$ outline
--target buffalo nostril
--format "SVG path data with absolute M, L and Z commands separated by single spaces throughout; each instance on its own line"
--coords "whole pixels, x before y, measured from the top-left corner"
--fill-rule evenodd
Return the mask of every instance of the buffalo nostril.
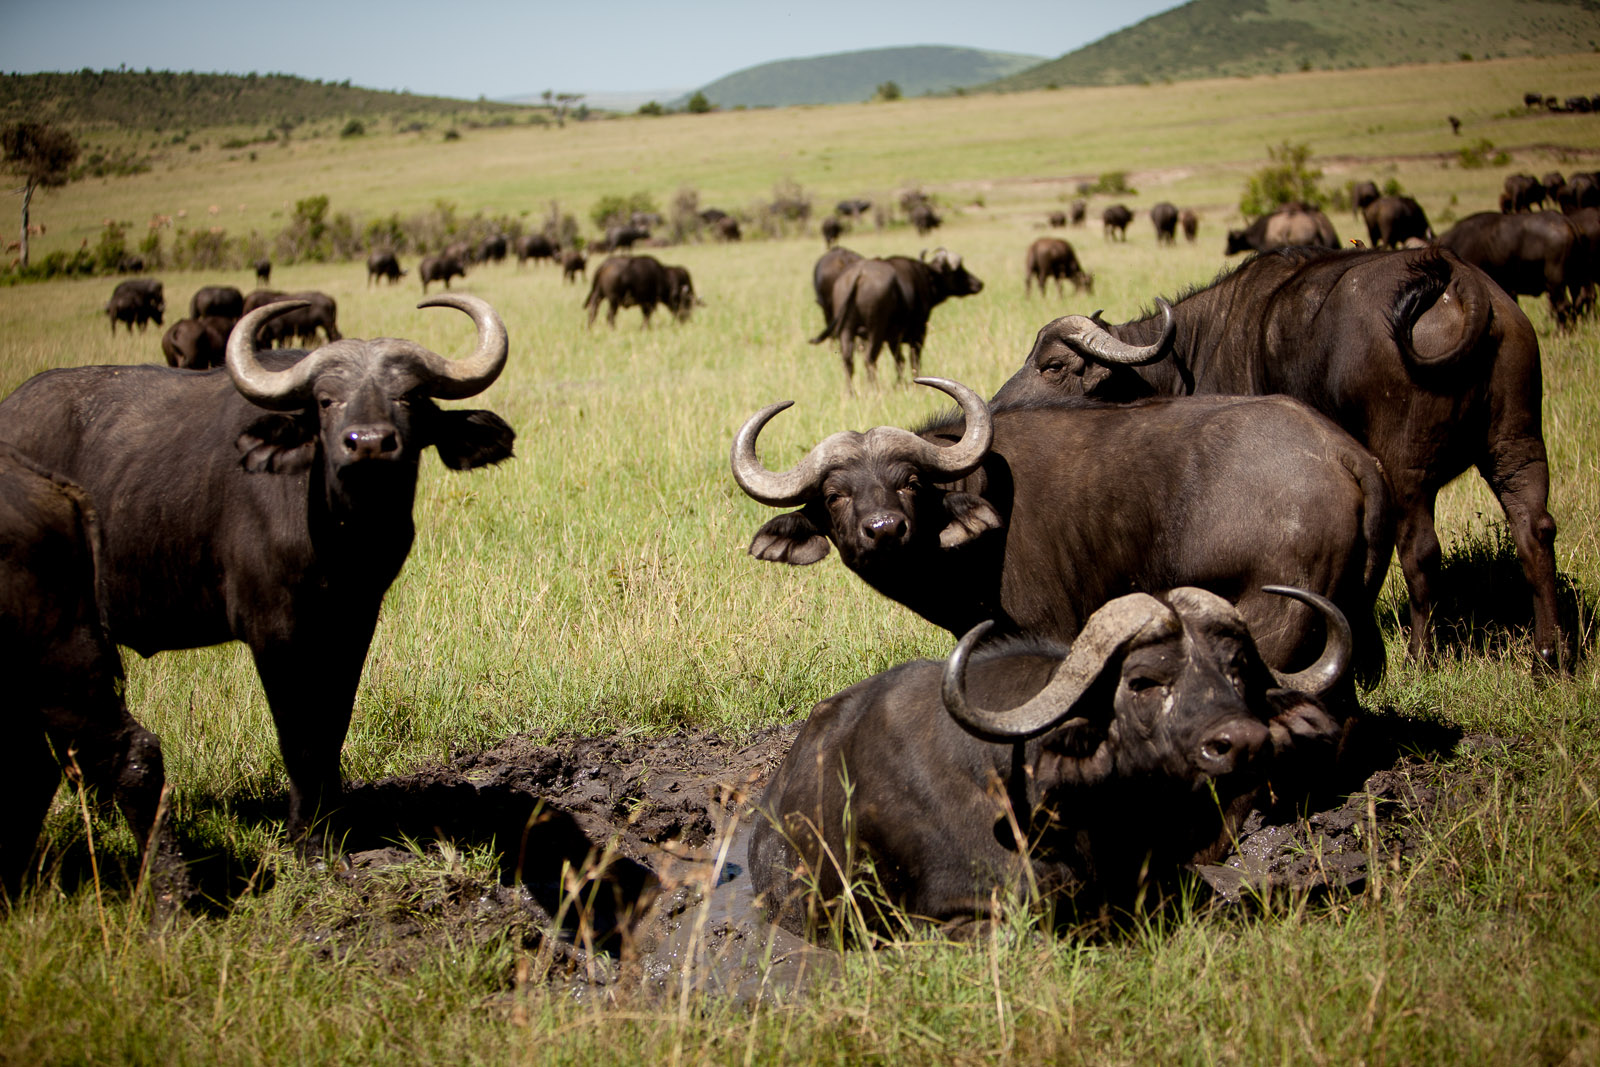
M 1207 760 L 1218 761 L 1224 759 L 1229 755 L 1233 746 L 1227 738 L 1217 738 L 1208 741 L 1202 745 L 1202 754 Z

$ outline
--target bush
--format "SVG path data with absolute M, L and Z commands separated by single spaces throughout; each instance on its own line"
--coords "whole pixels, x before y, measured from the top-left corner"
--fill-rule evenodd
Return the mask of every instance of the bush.
M 638 108 L 637 113 L 641 115 L 650 116 L 661 116 L 667 113 L 665 108 L 658 102 L 654 100 L 650 100 Z
M 339 136 L 346 139 L 356 137 L 360 137 L 366 134 L 366 125 L 359 119 L 352 117 L 344 126 L 340 132 Z
M 1121 170 L 1102 173 L 1094 184 L 1087 190 L 1087 194 L 1124 195 L 1130 196 L 1137 195 L 1137 191 L 1128 185 L 1126 172 Z
M 715 108 L 702 92 L 697 91 L 691 96 L 686 105 L 686 110 L 693 114 L 700 114 L 710 112 Z
M 1504 166 L 1510 163 L 1510 156 L 1503 151 L 1497 150 L 1493 142 L 1485 138 L 1480 138 L 1471 145 L 1464 146 L 1457 151 L 1462 169 L 1478 169 L 1488 166 Z
M 1288 203 L 1301 202 L 1318 209 L 1328 206 L 1329 196 L 1320 189 L 1321 169 L 1309 166 L 1311 151 L 1309 145 L 1284 143 L 1275 148 L 1269 146 L 1267 150 L 1270 163 L 1248 179 L 1245 192 L 1240 201 L 1240 211 L 1247 219 L 1265 215 Z
M 126 231 L 123 225 L 115 221 L 107 221 L 93 252 L 97 273 L 113 273 L 127 254 Z
M 611 194 L 601 197 L 590 210 L 590 219 L 599 230 L 605 230 L 608 226 L 626 223 L 635 212 L 655 213 L 657 209 L 655 202 L 647 192 L 639 191 L 626 196 Z
M 876 87 L 873 99 L 882 102 L 896 101 L 902 98 L 902 91 L 896 82 L 891 80 L 880 84 Z

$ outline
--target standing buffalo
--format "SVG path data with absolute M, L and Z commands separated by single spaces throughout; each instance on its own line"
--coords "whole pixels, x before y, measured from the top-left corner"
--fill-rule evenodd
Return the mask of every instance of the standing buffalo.
M 1075 293 L 1084 290 L 1093 293 L 1093 275 L 1084 272 L 1071 244 L 1059 238 L 1042 237 L 1035 240 L 1028 249 L 1025 265 L 1025 296 L 1031 291 L 1032 284 L 1036 281 L 1042 297 L 1045 293 L 1047 280 L 1053 278 L 1057 281 L 1058 296 L 1064 293 L 1063 279 L 1070 279 L 1074 285 Z
M 752 882 L 770 916 L 795 934 L 817 936 L 842 918 L 837 902 L 846 885 L 866 881 L 869 891 L 854 898 L 870 926 L 887 929 L 894 920 L 883 905 L 954 936 L 969 936 L 994 915 L 995 897 L 1028 892 L 1069 897 L 1059 920 L 1132 905 L 1150 884 L 1160 885 L 1191 863 L 1215 862 L 1231 845 L 1246 814 L 1276 792 L 1291 794 L 1331 759 L 1339 728 L 1318 697 L 1338 684 L 1349 657 L 1348 632 L 1336 607 L 1301 590 L 1273 586 L 1273 592 L 1308 601 L 1327 619 L 1328 642 L 1315 667 L 1291 676 L 1272 669 L 1236 609 L 1210 592 L 1188 587 L 1119 597 L 1094 612 L 1070 650 L 1039 640 L 970 652 L 981 628 L 966 637 L 945 664 L 919 660 L 874 676 L 816 705 L 759 804 L 748 853 Z
M 588 312 L 587 324 L 591 327 L 603 301 L 609 304 L 606 319 L 608 325 L 614 327 L 617 309 L 638 306 L 642 313 L 645 327 L 650 327 L 650 317 L 657 304 L 664 304 L 679 322 L 687 321 L 697 301 L 687 270 L 681 267 L 667 267 L 649 255 L 609 256 L 597 269 L 584 305 Z
M 424 257 L 419 264 L 419 276 L 421 280 L 423 293 L 426 294 L 430 282 L 439 281 L 443 283 L 446 289 L 450 288 L 450 277 L 465 277 L 465 271 L 462 259 L 449 253 L 442 253 Z
M 1372 181 L 1353 182 L 1350 188 L 1353 213 L 1359 217 L 1368 205 L 1377 200 L 1381 194 L 1379 187 Z
M 1340 247 L 1338 237 L 1326 215 L 1322 211 L 1297 203 L 1291 203 L 1259 218 L 1243 230 L 1228 231 L 1225 255 L 1231 255 L 1250 250 L 1265 252 L 1287 247 L 1306 246 L 1336 249 Z
M 197 290 L 191 298 L 190 307 L 190 318 L 197 319 L 209 316 L 236 320 L 244 314 L 243 295 L 239 289 L 231 286 L 207 286 Z
M 158 325 L 162 324 L 165 307 L 162 283 L 154 279 L 132 278 L 118 283 L 104 309 L 108 317 L 112 334 L 118 321 L 126 324 L 130 335 L 136 322 L 142 333 L 149 322 L 153 320 Z
M 1463 219 L 1439 238 L 1437 244 L 1484 271 L 1509 295 L 1548 296 L 1552 315 L 1560 326 L 1571 325 L 1574 310 L 1568 300 L 1568 290 L 1579 288 L 1589 276 L 1583 253 L 1587 246 L 1565 215 L 1554 212 L 1511 214 L 1480 212 Z
M 725 215 L 714 224 L 714 231 L 721 240 L 732 242 L 741 240 L 742 234 L 738 220 L 732 216 Z
M 614 251 L 631 248 L 634 243 L 650 239 L 650 232 L 644 226 L 630 225 L 615 225 L 608 227 L 603 242 L 598 242 L 605 251 Z
M 855 199 L 841 200 L 836 205 L 835 211 L 838 215 L 848 218 L 858 218 L 864 216 L 867 211 L 871 209 L 872 200 L 857 198 Z
M 293 300 L 297 306 L 279 315 L 260 321 L 256 336 L 257 343 L 270 346 L 280 346 L 294 343 L 311 344 L 316 342 L 319 330 L 329 342 L 340 340 L 342 336 L 337 327 L 337 305 L 332 297 L 319 291 L 305 291 L 289 294 L 272 290 L 255 290 L 245 298 L 244 307 L 246 313 L 273 303 Z
M 875 380 L 875 364 L 883 346 L 887 344 L 896 363 L 897 380 L 903 370 L 900 344 L 909 346 L 913 378 L 920 372 L 920 361 L 929 317 L 935 307 L 949 297 L 973 295 L 981 291 L 984 283 L 966 270 L 960 257 L 939 247 L 930 258 L 925 251 L 920 261 L 901 256 L 852 262 L 833 283 L 830 320 L 827 329 L 811 341 L 817 344 L 831 337 L 839 340 L 848 389 L 851 384 L 855 340 L 864 337 L 867 347 L 865 366 L 869 381 Z
M 1600 207 L 1600 173 L 1590 172 L 1577 172 L 1556 191 L 1557 204 L 1563 212 L 1568 214 L 1591 207 Z
M 1066 226 L 1067 222 L 1067 216 L 1065 212 L 1059 211 L 1053 211 L 1048 214 L 1047 219 L 1048 225 L 1053 228 L 1061 228 Z
M 97 509 L 103 534 L 102 603 L 112 639 L 144 655 L 241 639 L 251 649 L 275 724 L 290 788 L 288 831 L 301 840 L 338 805 L 341 792 L 339 757 L 362 667 L 384 594 L 406 560 L 414 535 L 412 507 L 420 459 L 430 444 L 450 469 L 466 470 L 510 457 L 512 429 L 490 411 L 441 410 L 431 398 L 460 399 L 479 394 L 496 380 L 508 355 L 505 330 L 494 310 L 476 297 L 446 294 L 421 305 L 453 307 L 472 316 L 479 337 L 472 356 L 451 362 L 407 339 L 342 340 L 307 353 L 259 353 L 253 341 L 257 328 L 295 305 L 272 305 L 247 313 L 230 337 L 225 371 L 196 374 L 151 365 L 79 367 L 46 371 L 28 380 L 0 404 L 0 439 L 82 486 Z
M 800 507 L 759 527 L 749 549 L 759 559 L 796 565 L 816 563 L 836 546 L 843 563 L 876 590 L 956 635 L 992 618 L 1001 630 L 1071 640 L 1094 610 L 1122 593 L 1193 583 L 1236 601 L 1273 663 L 1304 665 L 1314 654 L 1316 619 L 1301 606 L 1261 593 L 1261 586 L 1293 581 L 1335 601 L 1358 628 L 1364 671 L 1375 677 L 1384 657 L 1372 610 L 1391 553 L 1391 518 L 1382 471 L 1370 455 L 1328 420 L 1289 398 L 1207 397 L 1118 406 L 1068 399 L 989 405 L 959 382 L 919 379 L 956 397 L 965 416 L 936 420 L 915 434 L 895 427 L 832 434 L 785 473 L 769 472 L 756 457 L 755 443 L 763 426 L 789 403 L 768 406 L 743 424 L 731 451 L 735 481 L 753 498 L 772 507 Z
M 1514 174 L 1506 177 L 1501 202 L 1502 212 L 1507 213 L 1531 212 L 1535 206 L 1543 206 L 1547 195 L 1546 187 L 1535 176 L 1523 174 Z
M 815 298 L 824 316 L 824 329 L 810 340 L 810 344 L 818 344 L 830 337 L 835 313 L 833 301 L 834 286 L 838 279 L 850 267 L 864 258 L 849 248 L 833 247 L 820 256 L 814 266 L 813 279 Z
M 1069 207 L 1069 217 L 1071 225 L 1076 226 L 1080 226 L 1084 224 L 1086 218 L 1087 206 L 1087 202 L 1081 199 L 1077 199 L 1072 201 Z
M 1153 205 L 1150 211 L 1150 217 L 1155 230 L 1158 243 L 1174 244 L 1176 239 L 1176 230 L 1178 219 L 1178 210 L 1172 203 L 1163 201 Z
M 829 215 L 821 220 L 819 228 L 827 248 L 833 248 L 844 231 L 844 225 L 838 217 Z
M 1433 232 L 1424 211 L 1415 199 L 1407 196 L 1383 196 L 1369 203 L 1363 212 L 1372 248 L 1399 248 L 1409 239 L 1432 240 Z
M 912 205 L 909 212 L 910 221 L 919 235 L 924 235 L 942 225 L 942 219 L 934 210 L 931 204 L 925 200 L 921 200 Z
M 130 717 L 124 702 L 122 666 L 117 647 L 107 631 L 100 600 L 103 562 L 99 521 L 86 491 L 5 445 L 0 446 L 0 664 L 8 687 L 5 721 L 10 747 L 5 775 L 0 780 L 0 895 L 15 900 L 66 761 L 74 762 L 85 786 L 97 789 L 102 799 L 116 798 L 142 851 L 150 841 L 156 854 L 146 858 L 161 896 L 179 888 L 183 880 L 174 845 L 163 832 L 152 843 L 164 775 L 160 740 Z
M 515 251 L 518 267 L 522 266 L 529 260 L 554 260 L 558 252 L 555 244 L 545 233 L 534 233 L 521 236 L 515 242 Z
M 576 249 L 565 249 L 560 254 L 560 261 L 563 273 L 563 281 L 567 283 L 575 283 L 577 277 L 582 276 L 586 278 L 586 266 L 587 260 L 583 252 Z
M 507 254 L 507 238 L 502 234 L 495 233 L 484 238 L 477 245 L 475 257 L 477 262 L 491 262 L 498 263 L 503 262 Z
M 1198 227 L 1198 216 L 1193 210 L 1185 208 L 1180 214 L 1179 221 L 1185 238 L 1188 243 L 1193 243 L 1196 239 Z
M 996 394 L 995 401 L 1082 394 L 1120 402 L 1153 395 L 1282 393 L 1302 399 L 1337 421 L 1376 455 L 1390 480 L 1398 513 L 1397 537 L 1400 561 L 1410 595 L 1410 653 L 1421 659 L 1430 651 L 1429 621 L 1439 577 L 1440 551 L 1432 510 L 1439 489 L 1475 465 L 1500 501 L 1533 595 L 1535 649 L 1542 662 L 1555 666 L 1561 654 L 1556 612 L 1555 525 L 1547 510 L 1548 470 L 1541 428 L 1542 381 L 1537 339 L 1526 316 L 1484 273 L 1441 250 L 1327 253 L 1306 248 L 1260 256 L 1160 313 L 1114 327 L 1076 315 L 1045 325 L 1020 371 Z
M 1132 222 L 1133 212 L 1123 204 L 1115 204 L 1105 208 L 1102 214 L 1104 236 L 1109 240 L 1119 237 L 1122 241 L 1126 242 L 1126 228 Z
M 223 365 L 228 337 L 237 319 L 208 316 L 197 319 L 192 318 L 176 321 L 164 334 L 160 343 L 168 366 L 193 370 L 204 370 Z
M 374 250 L 369 255 L 366 263 L 368 276 L 367 280 L 369 287 L 379 278 L 387 279 L 391 285 L 397 283 L 407 272 L 401 269 L 396 254 L 391 250 Z
M 263 287 L 269 284 L 272 270 L 272 265 L 269 259 L 263 257 L 255 261 L 253 268 L 259 286 Z

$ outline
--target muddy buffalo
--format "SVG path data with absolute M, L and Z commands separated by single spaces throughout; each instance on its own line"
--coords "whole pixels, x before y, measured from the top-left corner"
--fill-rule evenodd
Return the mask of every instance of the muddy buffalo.
M 253 340 L 258 326 L 295 306 L 275 304 L 247 313 L 230 337 L 225 369 L 195 374 L 152 365 L 79 367 L 46 371 L 30 379 L 0 404 L 0 439 L 85 488 L 100 517 L 103 607 L 112 639 L 144 655 L 239 640 L 250 646 L 272 715 L 290 785 L 288 831 L 301 840 L 340 802 L 339 755 L 380 604 L 407 557 L 414 535 L 412 507 L 421 456 L 430 445 L 454 471 L 495 463 L 511 456 L 512 429 L 491 411 L 441 410 L 433 400 L 473 397 L 495 382 L 507 358 L 507 334 L 493 309 L 473 296 L 445 295 L 423 303 L 465 311 L 477 325 L 477 345 L 465 360 L 450 361 L 406 339 L 340 340 L 311 352 L 259 353 Z
M 994 398 L 999 401 L 1083 394 L 1120 402 L 1153 395 L 1282 393 L 1302 399 L 1338 422 L 1378 457 L 1394 490 L 1400 560 L 1410 595 L 1411 654 L 1423 658 L 1429 651 L 1429 618 L 1438 586 L 1441 553 L 1432 510 L 1439 489 L 1475 465 L 1501 503 L 1533 594 L 1535 648 L 1542 662 L 1554 665 L 1560 656 L 1553 543 L 1557 527 L 1547 511 L 1548 469 L 1541 427 L 1542 380 L 1537 339 L 1524 313 L 1485 274 L 1449 253 L 1436 250 L 1378 252 L 1289 249 L 1257 258 L 1163 311 L 1115 327 L 1080 315 L 1059 319 L 1042 328 L 1023 366 Z
M 1042 237 L 1037 239 L 1030 245 L 1025 260 L 1025 296 L 1031 291 L 1032 284 L 1037 282 L 1041 297 L 1045 295 L 1047 279 L 1055 278 L 1059 297 L 1064 293 L 1063 278 L 1073 282 L 1075 293 L 1084 290 L 1093 293 L 1093 275 L 1084 271 L 1071 244 L 1059 238 Z
M 1062 896 L 1058 922 L 1130 906 L 1150 885 L 1162 886 L 1190 864 L 1215 861 L 1231 846 L 1245 814 L 1275 793 L 1292 794 L 1330 761 L 1339 728 L 1319 698 L 1338 685 L 1349 658 L 1349 632 L 1336 606 L 1301 590 L 1273 586 L 1271 592 L 1304 600 L 1326 619 L 1329 637 L 1315 664 L 1300 673 L 1283 673 L 1258 651 L 1247 624 L 1227 601 L 1197 587 L 1122 596 L 1093 612 L 1070 649 L 1037 639 L 971 651 L 984 626 L 967 635 L 946 663 L 917 660 L 870 678 L 816 704 L 761 800 L 748 851 L 751 878 L 770 917 L 797 934 L 826 937 L 843 929 L 840 899 L 848 885 L 866 882 L 855 914 L 880 930 L 908 919 L 959 937 L 976 933 L 1006 898 Z
M 855 340 L 864 338 L 867 349 L 865 364 L 868 381 L 875 381 L 875 364 L 885 344 L 896 362 L 897 379 L 903 371 L 901 344 L 908 346 L 913 377 L 918 374 L 928 320 L 933 309 L 948 298 L 980 293 L 984 283 L 965 268 L 960 257 L 941 248 L 916 260 L 901 256 L 857 261 L 846 267 L 833 284 L 831 303 L 832 317 L 825 332 L 812 339 L 812 343 L 838 338 L 848 389 L 851 385 Z
M 584 305 L 588 312 L 587 325 L 592 326 L 602 303 L 608 304 L 606 324 L 613 327 L 619 308 L 637 307 L 642 311 L 644 327 L 650 327 L 650 316 L 658 304 L 665 306 L 679 322 L 687 321 L 697 300 L 686 268 L 665 266 L 649 255 L 609 256 L 597 269 Z

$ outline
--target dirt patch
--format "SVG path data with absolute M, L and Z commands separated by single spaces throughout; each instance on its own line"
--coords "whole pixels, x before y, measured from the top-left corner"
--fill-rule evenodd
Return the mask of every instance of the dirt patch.
M 347 866 L 302 917 L 303 939 L 326 959 L 357 949 L 376 965 L 407 973 L 430 953 L 491 940 L 512 945 L 521 961 L 505 985 L 539 981 L 567 988 L 575 997 L 613 1000 L 697 990 L 746 1000 L 789 995 L 817 976 L 836 973 L 837 956 L 767 925 L 754 903 L 744 865 L 750 810 L 799 729 L 794 723 L 739 742 L 700 732 L 658 738 L 580 738 L 544 744 L 522 737 L 412 773 L 351 788 Z M 1450 757 L 1460 743 L 1486 749 L 1506 742 L 1462 735 L 1448 727 L 1381 714 L 1365 717 L 1351 733 L 1313 815 L 1251 815 L 1234 855 L 1198 870 L 1220 906 L 1257 903 L 1277 890 L 1322 895 L 1362 891 L 1374 864 L 1397 868 L 1421 850 L 1427 820 L 1459 804 L 1472 787 L 1464 762 Z M 491 845 L 502 858 L 495 874 L 472 874 L 449 860 L 450 852 Z M 392 845 L 403 839 L 451 841 L 421 853 Z

